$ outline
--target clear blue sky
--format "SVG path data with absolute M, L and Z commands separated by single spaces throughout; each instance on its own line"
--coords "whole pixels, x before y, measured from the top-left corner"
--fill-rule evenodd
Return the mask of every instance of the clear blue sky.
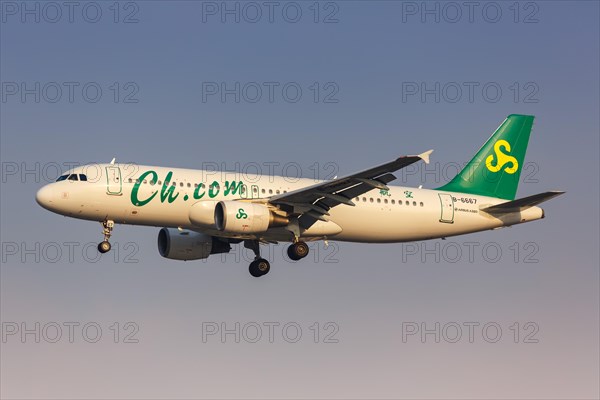
M 24 322 L 26 329 L 48 326 L 39 344 L 32 335 L 9 335 L 1 345 L 0 396 L 8 398 L 46 397 L 65 398 L 317 398 L 597 398 L 599 394 L 599 184 L 599 3 L 589 1 L 483 2 L 470 9 L 460 3 L 383 1 L 279 2 L 271 10 L 262 2 L 139 1 L 127 3 L 81 2 L 71 10 L 61 3 L 1 2 L 0 29 L 0 153 L 2 162 L 0 311 L 4 331 Z M 92 263 L 94 248 L 82 249 L 101 240 L 100 224 L 63 218 L 37 206 L 34 192 L 67 163 L 119 161 L 193 168 L 223 163 L 227 169 L 257 165 L 282 175 L 287 162 L 297 163 L 305 176 L 349 173 L 401 155 L 435 149 L 430 170 L 403 175 L 399 183 L 435 187 L 452 178 L 453 166 L 467 161 L 510 112 L 536 115 L 519 197 L 555 188 L 568 193 L 546 204 L 546 220 L 494 232 L 410 245 L 337 244 L 311 247 L 316 257 L 292 264 L 283 260 L 284 246 L 271 246 L 271 274 L 259 280 L 249 277 L 245 252 L 186 264 L 161 258 L 155 246 L 158 229 L 117 226 L 112 239 L 118 252 Z M 202 340 L 203 324 L 212 322 L 229 327 L 263 325 L 263 338 L 257 343 L 214 335 Z M 298 343 L 288 343 L 276 329 L 273 344 L 266 338 L 268 322 L 299 324 L 304 333 Z M 412 322 L 433 330 L 437 321 L 449 329 L 437 344 L 433 335 L 402 337 Z M 64 324 L 62 339 L 50 344 L 53 324 L 80 323 L 70 344 Z M 79 328 L 90 321 L 104 330 L 97 344 L 84 341 Z M 490 321 L 503 329 L 500 341 L 493 344 L 482 338 L 481 327 Z M 138 343 L 123 343 L 127 321 L 136 323 Z M 463 338 L 450 344 L 452 322 L 462 326 Z M 479 323 L 471 344 L 465 323 Z M 335 326 L 337 343 L 322 343 Z M 114 343 L 114 322 L 120 322 L 118 343 Z M 314 343 L 314 322 L 320 323 L 318 343 Z M 533 331 L 538 343 L 523 343 Z

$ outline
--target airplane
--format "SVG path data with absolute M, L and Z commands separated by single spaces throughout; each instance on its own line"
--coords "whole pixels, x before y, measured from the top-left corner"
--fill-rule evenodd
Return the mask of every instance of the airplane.
M 387 185 L 395 178 L 394 172 L 420 161 L 428 162 L 433 149 L 417 155 L 403 156 L 389 162 L 343 177 L 320 181 L 234 173 L 216 180 L 210 171 L 114 163 L 84 165 L 69 170 L 55 181 L 40 188 L 35 199 L 45 209 L 64 216 L 100 222 L 103 228 L 104 240 L 97 246 L 100 254 L 111 250 L 110 238 L 115 224 L 126 224 L 162 227 L 158 234 L 158 252 L 165 258 L 177 260 L 196 260 L 231 251 L 231 245 L 241 243 L 254 252 L 255 258 L 249 265 L 249 273 L 255 277 L 265 276 L 270 270 L 270 263 L 261 257 L 260 244 L 291 242 L 287 250 L 290 259 L 296 261 L 306 257 L 310 251 L 306 241 L 328 240 L 370 243 L 393 243 L 433 239 L 501 228 L 542 219 L 545 215 L 539 204 L 564 193 L 560 191 L 550 191 L 514 200 L 535 116 L 511 114 L 507 117 L 466 166 L 448 183 L 435 189 L 413 188 Z

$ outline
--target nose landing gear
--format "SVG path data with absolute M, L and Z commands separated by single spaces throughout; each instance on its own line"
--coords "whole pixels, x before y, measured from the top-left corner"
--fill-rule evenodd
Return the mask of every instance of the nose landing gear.
M 101 243 L 98 244 L 98 251 L 103 254 L 106 253 L 111 250 L 111 245 L 109 241 L 112 231 L 114 227 L 114 221 L 110 220 L 106 220 L 102 222 L 104 239 Z

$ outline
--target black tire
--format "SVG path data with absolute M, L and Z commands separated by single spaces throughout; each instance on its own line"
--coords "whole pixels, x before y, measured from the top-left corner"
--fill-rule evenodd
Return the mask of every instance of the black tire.
M 297 261 L 301 258 L 298 258 L 294 251 L 294 246 L 292 243 L 287 249 L 287 254 L 289 258 L 293 261 Z
M 111 250 L 111 246 L 110 242 L 106 241 L 104 241 L 98 244 L 98 251 L 103 254 L 108 252 Z
M 258 277 L 262 276 L 266 274 L 270 271 L 270 264 L 267 260 L 263 259 L 259 259 L 254 261 L 249 265 L 249 270 L 250 274 L 254 277 Z
M 304 242 L 300 241 L 290 245 L 288 248 L 288 254 L 289 258 L 295 261 L 297 261 L 301 259 L 306 257 L 309 253 L 309 248 L 307 244 Z

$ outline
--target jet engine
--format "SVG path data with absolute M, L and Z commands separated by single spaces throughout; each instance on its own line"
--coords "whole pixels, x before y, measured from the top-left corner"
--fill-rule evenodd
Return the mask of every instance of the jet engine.
M 206 259 L 210 254 L 228 253 L 231 249 L 229 243 L 208 235 L 202 233 L 171 228 L 163 228 L 159 231 L 158 238 L 158 248 L 160 255 L 166 258 L 177 260 L 191 260 Z
M 235 233 L 256 233 L 265 232 L 268 228 L 283 227 L 289 225 L 289 219 L 281 215 L 275 213 L 266 206 L 261 204 L 235 201 L 221 201 L 215 206 L 214 219 L 216 228 L 220 231 Z
M 199 201 L 191 207 L 189 214 L 189 220 L 195 225 L 202 228 L 215 229 L 215 207 L 217 203 L 216 201 Z

